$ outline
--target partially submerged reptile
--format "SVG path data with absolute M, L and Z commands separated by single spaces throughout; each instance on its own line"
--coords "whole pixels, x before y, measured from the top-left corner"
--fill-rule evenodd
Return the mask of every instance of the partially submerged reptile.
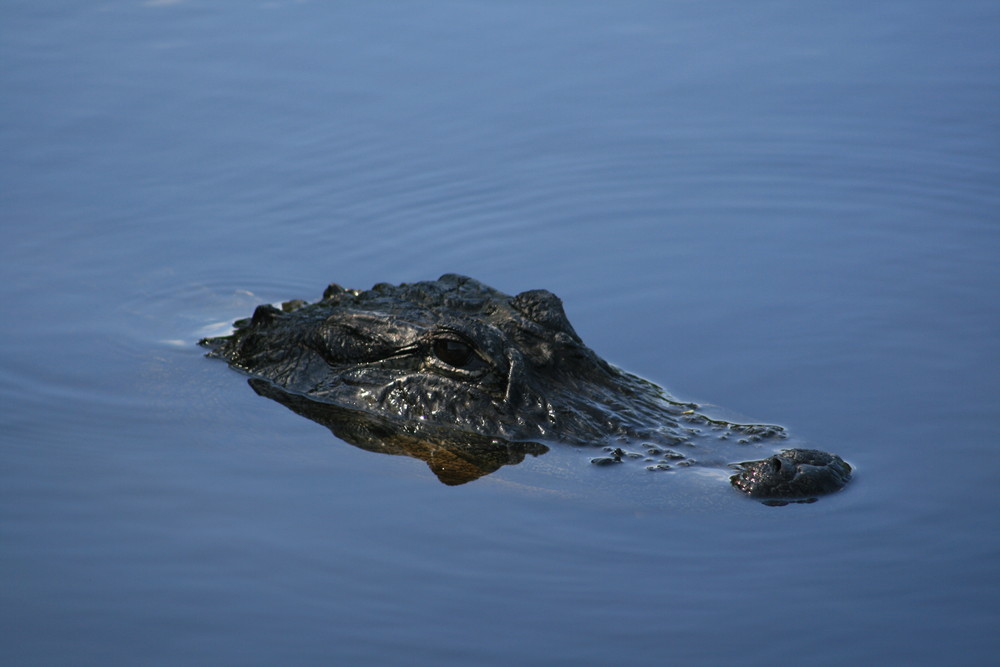
M 583 343 L 566 318 L 560 299 L 546 290 L 531 290 L 512 297 L 465 276 L 448 274 L 435 281 L 395 285 L 381 283 L 364 292 L 330 285 L 317 303 L 294 301 L 258 307 L 251 318 L 237 321 L 232 335 L 201 340 L 210 354 L 249 374 L 254 390 L 328 427 L 341 439 L 369 450 L 413 456 L 425 460 L 445 483 L 461 483 L 548 450 L 544 442 L 603 448 L 591 461 L 600 465 L 640 459 L 650 471 L 707 463 L 714 445 L 733 438 L 742 448 L 786 438 L 781 426 L 733 423 L 704 416 L 695 404 L 675 401 L 656 385 L 607 363 Z M 786 449 L 759 460 L 733 464 L 732 486 L 771 505 L 807 501 L 842 488 L 851 478 L 851 467 L 837 456 L 811 449 Z

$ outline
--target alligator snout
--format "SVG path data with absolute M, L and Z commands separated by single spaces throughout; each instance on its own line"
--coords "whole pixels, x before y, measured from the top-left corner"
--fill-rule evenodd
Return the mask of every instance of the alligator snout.
M 791 502 L 812 502 L 819 496 L 838 491 L 848 483 L 852 474 L 852 467 L 838 456 L 823 451 L 808 449 L 788 449 L 765 459 L 740 463 L 732 466 L 740 472 L 730 478 L 732 485 L 750 496 L 774 505 L 782 505 Z

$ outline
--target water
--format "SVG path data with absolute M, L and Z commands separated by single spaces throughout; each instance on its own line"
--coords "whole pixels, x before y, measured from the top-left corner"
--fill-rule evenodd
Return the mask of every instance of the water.
M 0 230 L 0 340 L 0 658 L 6 664 L 632 664 L 809 663 L 990 664 L 998 651 L 1000 532 L 997 519 L 998 267 L 1000 13 L 992 2 L 766 3 L 190 2 L 7 2 L 0 11 Z M 543 286 L 562 296 L 577 332 L 603 357 L 729 415 L 784 424 L 806 443 L 841 454 L 859 470 L 849 490 L 811 505 L 768 508 L 735 495 L 716 474 L 649 474 L 589 466 L 576 451 L 557 451 L 456 488 L 439 484 L 421 461 L 360 451 L 254 392 L 222 364 L 203 359 L 194 342 L 264 302 L 317 297 L 330 280 L 354 287 L 431 278 L 465 272 L 509 293 Z

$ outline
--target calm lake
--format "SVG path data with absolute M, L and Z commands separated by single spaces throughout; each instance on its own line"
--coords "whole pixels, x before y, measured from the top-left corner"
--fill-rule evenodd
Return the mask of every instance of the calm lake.
M 431 2 L 9 0 L 0 7 L 0 377 L 0 662 L 6 665 L 291 665 L 996 664 L 1000 625 L 1000 408 L 1000 5 L 993 1 L 760 2 L 443 0 Z M 510 294 L 541 287 L 558 293 L 577 332 L 601 356 L 727 418 L 784 424 L 801 444 L 838 453 L 857 468 L 850 487 L 815 503 L 768 507 L 737 494 L 718 468 L 660 472 L 589 465 L 590 452 L 560 448 L 460 486 L 441 485 L 422 460 L 363 451 L 250 389 L 245 379 L 195 345 L 266 302 L 319 298 L 330 281 L 354 288 L 431 279 L 450 272 L 467 274 Z

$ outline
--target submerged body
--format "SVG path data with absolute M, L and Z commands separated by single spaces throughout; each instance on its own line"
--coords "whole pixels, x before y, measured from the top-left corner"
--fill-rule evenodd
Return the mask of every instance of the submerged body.
M 346 431 L 370 443 L 370 427 L 358 427 L 356 422 L 369 420 L 414 436 L 433 429 L 435 442 L 446 429 L 450 451 L 460 442 L 476 441 L 479 451 L 538 441 L 604 447 L 608 456 L 595 457 L 594 463 L 616 463 L 628 458 L 643 458 L 653 470 L 694 463 L 686 451 L 702 426 L 721 431 L 722 440 L 735 433 L 742 444 L 784 438 L 782 427 L 732 424 L 700 415 L 695 404 L 676 402 L 654 384 L 608 364 L 585 345 L 573 329 L 557 296 L 541 289 L 510 296 L 467 277 L 450 274 L 433 281 L 397 285 L 379 284 L 366 291 L 329 286 L 320 301 L 311 304 L 301 301 L 259 306 L 251 319 L 238 321 L 232 335 L 201 341 L 231 365 L 255 377 L 254 389 L 325 425 L 343 438 Z M 741 473 L 733 477 L 733 486 L 758 499 L 806 500 L 843 487 L 851 470 L 839 457 L 815 451 L 826 458 L 796 454 L 815 450 L 786 450 L 779 457 L 741 464 Z

